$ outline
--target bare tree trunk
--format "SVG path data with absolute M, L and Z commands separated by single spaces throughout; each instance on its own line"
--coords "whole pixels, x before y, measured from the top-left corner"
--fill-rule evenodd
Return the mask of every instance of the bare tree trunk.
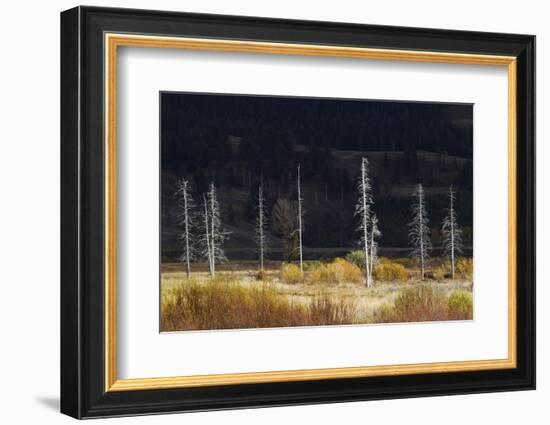
M 420 249 L 421 269 L 421 279 L 424 280 L 424 257 L 423 230 L 423 226 L 422 217 L 419 213 L 419 225 L 420 233 L 419 231 L 420 237 Z M 419 203 L 421 206 L 423 202 L 422 197 L 422 192 L 419 192 Z
M 302 205 L 301 188 L 300 169 L 300 165 L 298 165 L 297 172 L 297 179 L 298 201 L 298 219 L 299 229 L 298 227 L 299 235 L 299 251 L 300 271 L 303 275 L 303 261 L 302 238 Z
M 371 238 L 370 245 L 370 259 L 369 278 L 369 284 L 372 285 L 372 281 L 373 265 L 373 259 L 375 254 L 374 251 L 374 228 L 372 228 L 370 238 Z
M 455 274 L 455 267 L 454 254 L 455 256 L 454 249 L 454 215 L 453 200 L 453 196 L 451 196 L 450 199 L 450 214 L 451 218 L 450 222 L 451 226 L 451 275 L 453 280 L 454 280 Z M 451 194 L 452 192 L 452 185 L 451 187 Z
M 462 230 L 458 224 L 456 212 L 454 210 L 454 204 L 455 197 L 452 184 L 449 189 L 449 207 L 447 210 L 447 214 L 443 221 L 442 230 L 444 255 L 450 257 L 451 265 L 451 278 L 455 279 L 455 271 L 456 255 L 462 253 Z
M 179 213 L 176 215 L 177 225 L 182 227 L 183 232 L 178 238 L 183 241 L 183 252 L 179 259 L 183 263 L 185 264 L 186 275 L 189 280 L 191 272 L 191 261 L 193 261 L 195 257 L 195 244 L 193 239 L 194 219 L 194 204 L 192 196 L 190 192 L 190 186 L 189 181 L 184 178 L 180 178 L 177 183 L 177 188 L 175 195 Z
M 207 256 L 209 267 L 209 272 L 213 277 L 214 273 L 212 265 L 212 258 L 210 240 L 210 236 L 209 225 L 210 227 L 209 219 L 208 206 L 207 201 L 205 196 L 203 197 L 204 203 L 204 216 L 205 232 L 205 236 L 206 240 L 205 240 L 207 252 Z
M 211 233 L 211 262 L 212 264 L 211 269 L 211 273 L 213 277 L 215 274 L 215 247 L 216 249 L 215 242 L 215 230 L 216 232 L 215 225 L 214 217 L 215 215 L 215 204 L 213 198 L 210 203 L 211 205 L 211 218 L 210 216 L 211 224 Z M 210 195 L 214 197 L 214 194 Z
M 185 235 L 186 253 L 186 257 L 187 277 L 189 280 L 191 271 L 190 264 L 190 255 L 189 232 L 189 215 L 188 194 L 186 189 L 183 193 L 184 203 L 184 219 Z
M 413 195 L 413 207 L 412 205 L 413 218 L 409 225 L 409 241 L 412 247 L 411 255 L 418 260 L 421 274 L 421 279 L 424 280 L 425 276 L 426 261 L 429 257 L 432 246 L 430 236 L 429 220 L 427 215 L 425 198 L 423 188 L 421 184 L 418 184 Z
M 260 271 L 263 272 L 264 270 L 264 259 L 265 239 L 264 228 L 265 224 L 264 215 L 264 207 L 263 186 L 263 182 L 260 182 L 258 194 L 258 213 L 257 230 L 258 234 L 257 239 L 259 251 Z
M 363 160 L 361 167 L 361 179 L 362 183 L 361 185 L 362 191 L 361 195 L 363 212 L 362 217 L 363 243 L 363 246 L 365 258 L 365 267 L 366 283 L 368 288 L 372 287 L 371 286 L 370 275 L 370 264 L 369 257 L 368 240 L 369 242 L 368 233 L 368 216 L 367 193 L 367 183 L 366 166 Z

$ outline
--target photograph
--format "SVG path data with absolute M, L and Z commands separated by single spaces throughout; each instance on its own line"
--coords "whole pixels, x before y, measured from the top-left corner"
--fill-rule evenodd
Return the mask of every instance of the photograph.
M 5 207 L 23 220 L 6 219 L 10 251 L 18 256 L 7 289 L 6 331 L 14 336 L 15 355 L 26 360 L 9 377 L 11 417 L 47 421 L 81 419 L 152 415 L 164 422 L 181 421 L 177 413 L 199 412 L 200 421 L 221 422 L 284 422 L 333 422 L 344 417 L 362 417 L 391 423 L 416 417 L 428 425 L 452 412 L 456 423 L 465 423 L 477 408 L 492 422 L 515 423 L 540 417 L 547 393 L 540 392 L 537 359 L 541 317 L 548 310 L 537 308 L 537 246 L 537 199 L 536 139 L 537 75 L 546 75 L 538 46 L 550 36 L 541 6 L 499 7 L 499 20 L 491 19 L 494 9 L 424 7 L 433 17 L 406 2 L 383 10 L 334 3 L 329 12 L 288 1 L 257 17 L 258 7 L 203 5 L 204 1 L 178 10 L 147 10 L 141 5 L 59 6 L 60 16 L 41 3 L 36 13 L 10 13 L 32 23 L 15 47 L 36 46 L 6 70 L 18 74 L 7 89 L 13 92 L 10 108 L 22 115 L 6 122 L 10 129 L 6 145 L 22 152 L 4 155 L 10 164 L 6 188 L 18 196 Z M 56 346 L 37 362 L 20 355 L 51 342 Z M 39 283 L 19 284 L 30 265 L 41 273 Z M 24 72 L 58 57 L 38 80 Z M 49 233 L 36 243 L 32 225 Z M 21 338 L 21 329 L 31 329 L 38 338 Z M 20 387 L 22 381 L 34 394 L 34 403 Z M 430 397 L 430 417 L 419 397 Z M 21 96 L 23 85 L 37 95 Z M 59 137 L 60 146 L 51 148 L 49 141 Z M 235 409 L 255 409 L 240 413 L 220 412 Z M 23 298 L 21 290 L 28 287 L 34 292 Z M 60 275 L 48 280 L 48 268 Z M 51 200 L 50 214 L 42 214 Z
M 160 214 L 161 218 L 160 313 L 160 332 L 207 330 L 473 320 L 473 104 L 171 92 L 160 92 Z

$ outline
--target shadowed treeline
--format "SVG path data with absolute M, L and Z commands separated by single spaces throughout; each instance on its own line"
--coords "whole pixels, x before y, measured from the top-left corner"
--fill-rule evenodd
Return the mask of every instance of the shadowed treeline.
M 296 206 L 296 165 L 301 167 L 304 215 L 303 232 L 303 254 L 306 259 L 332 258 L 355 247 L 357 242 L 355 211 L 357 176 L 362 156 L 368 156 L 381 237 L 378 244 L 383 255 L 401 255 L 408 245 L 407 224 L 410 220 L 410 197 L 417 182 L 425 187 L 427 208 L 435 253 L 441 244 L 440 230 L 447 202 L 448 187 L 452 184 L 456 191 L 456 208 L 460 224 L 464 231 L 464 244 L 467 249 L 472 245 L 472 136 L 472 105 L 241 96 L 162 93 L 161 134 L 162 172 L 161 176 L 162 250 L 163 261 L 175 261 L 181 252 L 175 197 L 177 178 L 186 178 L 190 183 L 194 198 L 200 200 L 211 182 L 215 183 L 218 193 L 221 219 L 231 234 L 224 247 L 230 261 L 254 258 L 254 227 L 259 181 L 263 181 L 265 202 L 266 234 L 271 252 L 267 252 L 266 259 L 290 260 L 284 254 L 284 220 Z

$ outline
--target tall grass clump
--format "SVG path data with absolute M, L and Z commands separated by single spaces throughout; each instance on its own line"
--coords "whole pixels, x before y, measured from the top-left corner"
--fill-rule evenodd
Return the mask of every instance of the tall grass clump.
M 303 281 L 303 275 L 301 272 L 299 267 L 293 264 L 286 263 L 282 265 L 281 274 L 282 281 L 286 283 L 293 284 L 299 283 Z
M 398 321 L 416 321 L 439 320 L 444 320 L 446 317 L 447 304 L 445 295 L 443 292 L 426 285 L 420 285 L 413 288 L 408 288 L 401 291 L 397 296 L 394 302 L 394 313 L 402 319 Z
M 471 293 L 467 291 L 459 290 L 455 290 L 449 295 L 448 302 L 448 307 L 451 314 L 458 319 L 471 319 L 473 311 L 473 298 Z
M 335 299 L 325 294 L 320 294 L 313 298 L 309 306 L 310 321 L 318 325 L 345 324 L 353 323 L 357 315 L 357 303 L 354 301 L 342 299 Z
M 163 294 L 161 309 L 161 331 L 168 331 L 255 328 L 301 326 L 346 324 L 353 323 L 355 319 L 355 305 L 320 294 L 313 297 L 310 303 L 293 303 L 287 296 L 278 293 L 272 285 L 258 283 L 247 286 L 241 285 L 232 279 L 221 275 L 206 281 L 189 280 L 184 282 Z
M 472 319 L 473 305 L 466 301 L 467 295 L 458 294 L 458 290 L 448 298 L 443 290 L 437 289 L 427 285 L 418 285 L 401 290 L 395 299 L 392 306 L 387 304 L 381 307 L 374 315 L 374 322 L 379 323 L 416 322 L 428 321 L 459 320 Z
M 260 327 L 275 326 L 291 326 L 302 321 L 307 315 L 306 309 L 291 305 L 285 297 L 280 297 L 274 289 L 268 285 L 259 284 L 248 287 L 242 286 L 229 280 L 225 281 L 217 278 L 204 282 L 188 281 L 172 289 L 169 295 L 163 299 L 161 315 L 161 329 L 165 331 L 219 329 Z

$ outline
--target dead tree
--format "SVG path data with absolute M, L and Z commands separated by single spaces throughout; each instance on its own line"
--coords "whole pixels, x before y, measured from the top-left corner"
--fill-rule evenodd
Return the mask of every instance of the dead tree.
M 372 278 L 374 266 L 376 258 L 377 239 L 380 235 L 378 228 L 378 221 L 373 212 L 373 205 L 372 188 L 368 172 L 369 163 L 366 157 L 362 157 L 359 177 L 357 183 L 358 198 L 355 211 L 355 216 L 359 218 L 359 225 L 357 229 L 360 234 L 360 238 L 359 243 L 364 256 L 365 268 L 365 276 L 366 286 L 370 288 L 372 285 Z
M 423 188 L 421 184 L 418 184 L 413 194 L 412 215 L 412 219 L 409 225 L 409 242 L 412 248 L 411 256 L 419 261 L 421 274 L 421 278 L 424 279 L 425 266 L 426 262 L 430 255 L 432 249 L 432 245 L 430 237 L 429 220 L 427 214 L 425 196 Z
M 259 258 L 259 265 L 260 271 L 264 271 L 264 256 L 267 250 L 267 238 L 266 234 L 267 222 L 267 218 L 265 212 L 265 200 L 263 190 L 263 183 L 261 180 L 258 189 L 258 198 L 256 224 L 255 240 L 257 245 L 258 252 Z
M 220 208 L 214 183 L 212 182 L 209 187 L 209 190 L 207 196 L 207 212 L 210 228 L 209 236 L 210 242 L 211 275 L 215 276 L 216 263 L 226 262 L 227 260 L 223 246 L 229 234 L 224 228 L 221 219 Z
M 302 234 L 303 226 L 302 228 L 303 215 L 304 211 L 303 210 L 303 200 L 301 192 L 301 181 L 300 168 L 300 164 L 298 164 L 297 171 L 297 191 L 298 213 L 298 224 L 299 246 L 299 257 L 300 271 L 303 275 L 303 255 L 302 238 Z
M 177 189 L 175 194 L 178 210 L 177 219 L 178 217 L 178 224 L 182 229 L 179 239 L 183 242 L 183 252 L 179 260 L 186 265 L 186 270 L 187 278 L 190 278 L 191 268 L 191 262 L 196 258 L 196 253 L 194 235 L 195 218 L 194 211 L 195 206 L 191 194 L 190 185 L 189 181 L 184 178 L 180 178 L 177 183 Z
M 210 216 L 208 208 L 208 201 L 206 195 L 203 195 L 203 226 L 204 231 L 201 236 L 199 240 L 201 251 L 202 256 L 208 260 L 209 271 L 212 276 L 214 275 L 214 269 L 212 261 L 211 247 L 210 226 Z
M 451 278 L 454 279 L 455 275 L 455 265 L 457 254 L 462 254 L 462 231 L 458 223 L 457 216 L 455 209 L 455 203 L 456 199 L 452 184 L 449 189 L 449 206 L 447 210 L 447 214 L 443 221 L 442 227 L 443 245 L 443 249 L 444 255 L 450 257 L 451 267 Z

